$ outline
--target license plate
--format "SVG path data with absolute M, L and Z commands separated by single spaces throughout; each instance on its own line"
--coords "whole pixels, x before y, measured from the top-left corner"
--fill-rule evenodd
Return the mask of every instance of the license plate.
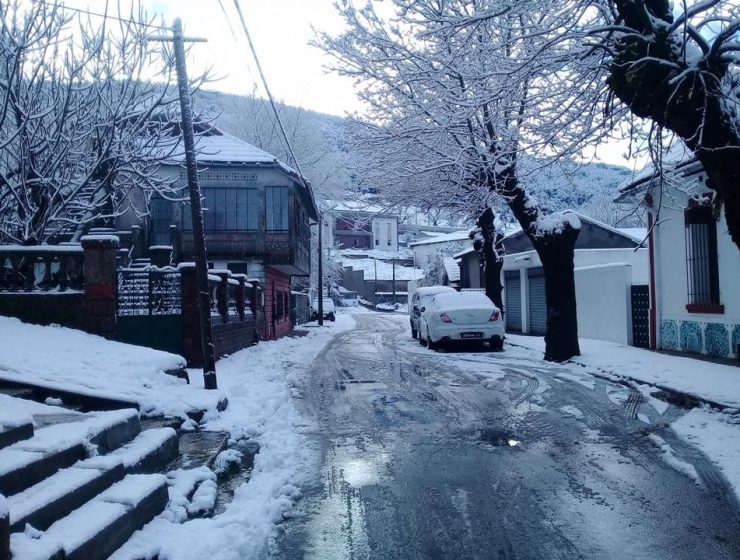
M 465 339 L 478 338 L 482 338 L 482 333 L 478 332 L 463 332 L 465 333 L 461 333 L 461 338 Z

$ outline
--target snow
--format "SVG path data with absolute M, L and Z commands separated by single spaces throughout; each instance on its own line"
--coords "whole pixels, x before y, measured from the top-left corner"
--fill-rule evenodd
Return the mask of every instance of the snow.
M 577 231 L 581 226 L 581 221 L 574 211 L 564 211 L 562 212 L 556 212 L 549 214 L 543 214 L 539 215 L 535 227 L 536 235 L 549 235 L 561 233 L 567 226 Z
M 56 326 L 44 326 L 27 324 L 13 318 L 0 316 L 0 330 L 3 334 L 3 350 L 0 354 L 0 379 L 23 382 L 88 395 L 119 400 L 136 404 L 144 415 L 166 415 L 184 417 L 187 411 L 215 409 L 223 395 L 218 391 L 207 391 L 202 388 L 202 377 L 196 374 L 191 377 L 192 384 L 164 372 L 182 369 L 186 361 L 180 356 L 143 347 L 115 342 L 77 330 Z
M 146 497 L 155 492 L 157 488 L 166 483 L 166 479 L 165 475 L 159 474 L 129 474 L 122 480 L 118 482 L 97 496 L 95 499 L 104 502 L 122 504 L 132 508 L 137 505 Z
M 470 230 L 465 230 L 435 235 L 433 237 L 412 243 L 409 244 L 409 247 L 416 247 L 441 243 L 464 241 L 472 242 L 469 231 Z
M 583 415 L 582 411 L 576 407 L 572 405 L 565 405 L 559 409 L 567 416 L 571 416 L 577 419 L 582 419 Z
M 304 433 L 316 429 L 299 414 L 295 400 L 301 398 L 303 382 L 314 359 L 333 336 L 353 327 L 354 321 L 349 314 L 338 314 L 335 322 L 320 328 L 309 328 L 307 336 L 266 341 L 217 362 L 219 385 L 229 398 L 229 407 L 221 413 L 209 413 L 204 420 L 206 429 L 230 432 L 232 440 L 249 439 L 260 445 L 249 481 L 235 490 L 234 497 L 223 513 L 209 518 L 193 519 L 179 524 L 187 507 L 184 488 L 191 483 L 179 474 L 170 479 L 170 495 L 180 492 L 178 511 L 171 508 L 134 535 L 131 540 L 115 553 L 110 560 L 127 560 L 158 555 L 163 560 L 184 560 L 208 558 L 231 560 L 266 558 L 271 540 L 277 535 L 277 525 L 301 493 L 300 488 L 320 462 L 320 451 L 312 447 Z
M 376 279 L 376 270 L 378 280 L 392 280 L 394 276 L 393 271 L 393 264 L 383 260 L 377 260 L 370 258 L 344 258 L 338 255 L 337 260 L 344 267 L 350 267 L 356 271 L 363 271 L 365 280 L 372 280 Z M 424 269 L 405 266 L 395 263 L 395 280 L 411 280 L 424 277 Z
M 703 407 L 694 409 L 690 411 L 672 424 L 673 430 L 686 441 L 696 446 L 702 451 L 717 465 L 734 489 L 736 495 L 740 500 L 740 426 L 738 418 Z
M 444 257 L 443 262 L 446 274 L 450 282 L 460 282 L 460 267 L 456 260 L 452 257 Z
M 45 505 L 55 501 L 99 477 L 101 473 L 95 469 L 70 467 L 59 471 L 54 475 L 44 480 L 20 493 L 7 498 L 11 509 L 11 523 L 26 517 L 31 513 L 38 510 Z
M 36 245 L 32 246 L 22 245 L 0 245 L 0 252 L 5 253 L 61 253 L 65 254 L 72 253 L 83 253 L 83 249 L 81 245 L 77 244 L 69 245 Z
M 489 298 L 483 293 L 479 292 L 466 291 L 460 292 L 448 293 L 444 292 L 434 296 L 434 300 L 430 304 L 448 309 L 469 308 L 467 307 L 476 306 L 494 309 L 495 307 Z
M 649 384 L 656 387 L 665 387 L 703 399 L 733 408 L 740 408 L 740 377 L 737 366 L 714 363 L 693 358 L 669 355 L 606 341 L 580 338 L 581 355 L 571 359 L 574 363 L 594 368 L 604 375 L 618 379 L 630 379 Z M 512 343 L 544 352 L 544 338 L 507 334 L 507 340 Z
M 679 472 L 687 476 L 695 482 L 699 482 L 700 478 L 694 466 L 676 457 L 674 450 L 665 440 L 656 434 L 648 434 L 648 439 L 654 443 L 659 448 L 663 460 L 670 466 Z
M 215 485 L 216 475 L 207 467 L 202 466 L 192 469 L 178 469 L 167 474 L 169 488 L 168 489 L 169 501 L 166 512 L 161 517 L 173 523 L 182 523 L 187 520 L 192 510 L 190 496 L 194 496 L 194 492 L 199 485 L 207 481 L 213 482 Z
M 122 462 L 127 469 L 135 466 L 140 463 L 147 454 L 159 448 L 176 434 L 175 430 L 170 427 L 164 427 L 162 428 L 154 428 L 142 431 L 133 440 L 113 451 L 108 455 L 116 458 Z

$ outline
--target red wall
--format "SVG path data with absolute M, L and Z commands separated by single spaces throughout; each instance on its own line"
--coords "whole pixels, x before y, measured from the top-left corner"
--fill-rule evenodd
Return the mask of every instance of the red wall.
M 336 236 L 339 242 L 342 246 L 342 248 L 370 248 L 370 237 L 366 236 L 337 233 Z M 356 239 L 357 241 L 357 245 L 353 244 Z
M 266 267 L 265 271 L 264 302 L 266 339 L 275 339 L 284 336 L 289 333 L 292 328 L 290 316 L 290 276 L 277 271 L 270 267 Z M 283 312 L 281 316 L 276 316 L 275 312 L 279 310 L 280 305 L 279 300 L 280 296 L 280 292 L 284 292 L 283 301 Z

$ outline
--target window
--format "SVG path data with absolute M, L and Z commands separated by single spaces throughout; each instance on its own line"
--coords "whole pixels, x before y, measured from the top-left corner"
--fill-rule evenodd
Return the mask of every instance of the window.
M 202 189 L 203 201 L 202 200 L 204 225 L 205 231 L 257 231 L 259 226 L 258 205 L 258 193 L 256 188 L 219 188 L 207 187 Z M 192 230 L 192 222 L 189 208 L 184 208 L 183 222 L 185 230 Z
M 283 317 L 284 313 L 284 305 L 283 292 L 278 290 L 275 294 L 276 300 L 277 300 L 276 305 L 275 320 L 279 320 Z
M 266 229 L 269 231 L 288 231 L 288 187 L 266 187 Z
M 711 206 L 705 205 L 697 206 L 685 210 L 685 219 L 686 251 L 688 300 L 687 310 L 698 312 L 724 312 L 720 303 L 716 221 L 713 215 Z

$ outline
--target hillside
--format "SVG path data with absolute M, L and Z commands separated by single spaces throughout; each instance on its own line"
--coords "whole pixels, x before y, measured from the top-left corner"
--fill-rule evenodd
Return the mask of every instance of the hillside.
M 313 185 L 318 199 L 359 199 L 361 192 L 371 190 L 357 173 L 357 155 L 353 152 L 349 136 L 349 120 L 279 103 L 278 110 L 295 150 L 303 172 Z M 612 204 L 620 184 L 630 177 L 630 171 L 625 168 L 599 163 L 578 164 L 569 162 L 544 169 L 537 169 L 537 162 L 533 160 L 522 164 L 522 181 L 548 212 L 572 208 L 601 221 L 613 224 L 623 213 Z M 206 118 L 211 118 L 221 129 L 269 152 L 288 163 L 292 162 L 268 102 L 255 96 L 239 96 L 203 90 L 196 95 L 194 103 L 197 111 Z M 413 222 L 446 225 L 463 225 L 457 216 L 449 216 L 443 211 L 434 212 L 426 221 L 415 211 L 405 208 L 396 211 Z M 619 225 L 637 225 L 634 219 Z

